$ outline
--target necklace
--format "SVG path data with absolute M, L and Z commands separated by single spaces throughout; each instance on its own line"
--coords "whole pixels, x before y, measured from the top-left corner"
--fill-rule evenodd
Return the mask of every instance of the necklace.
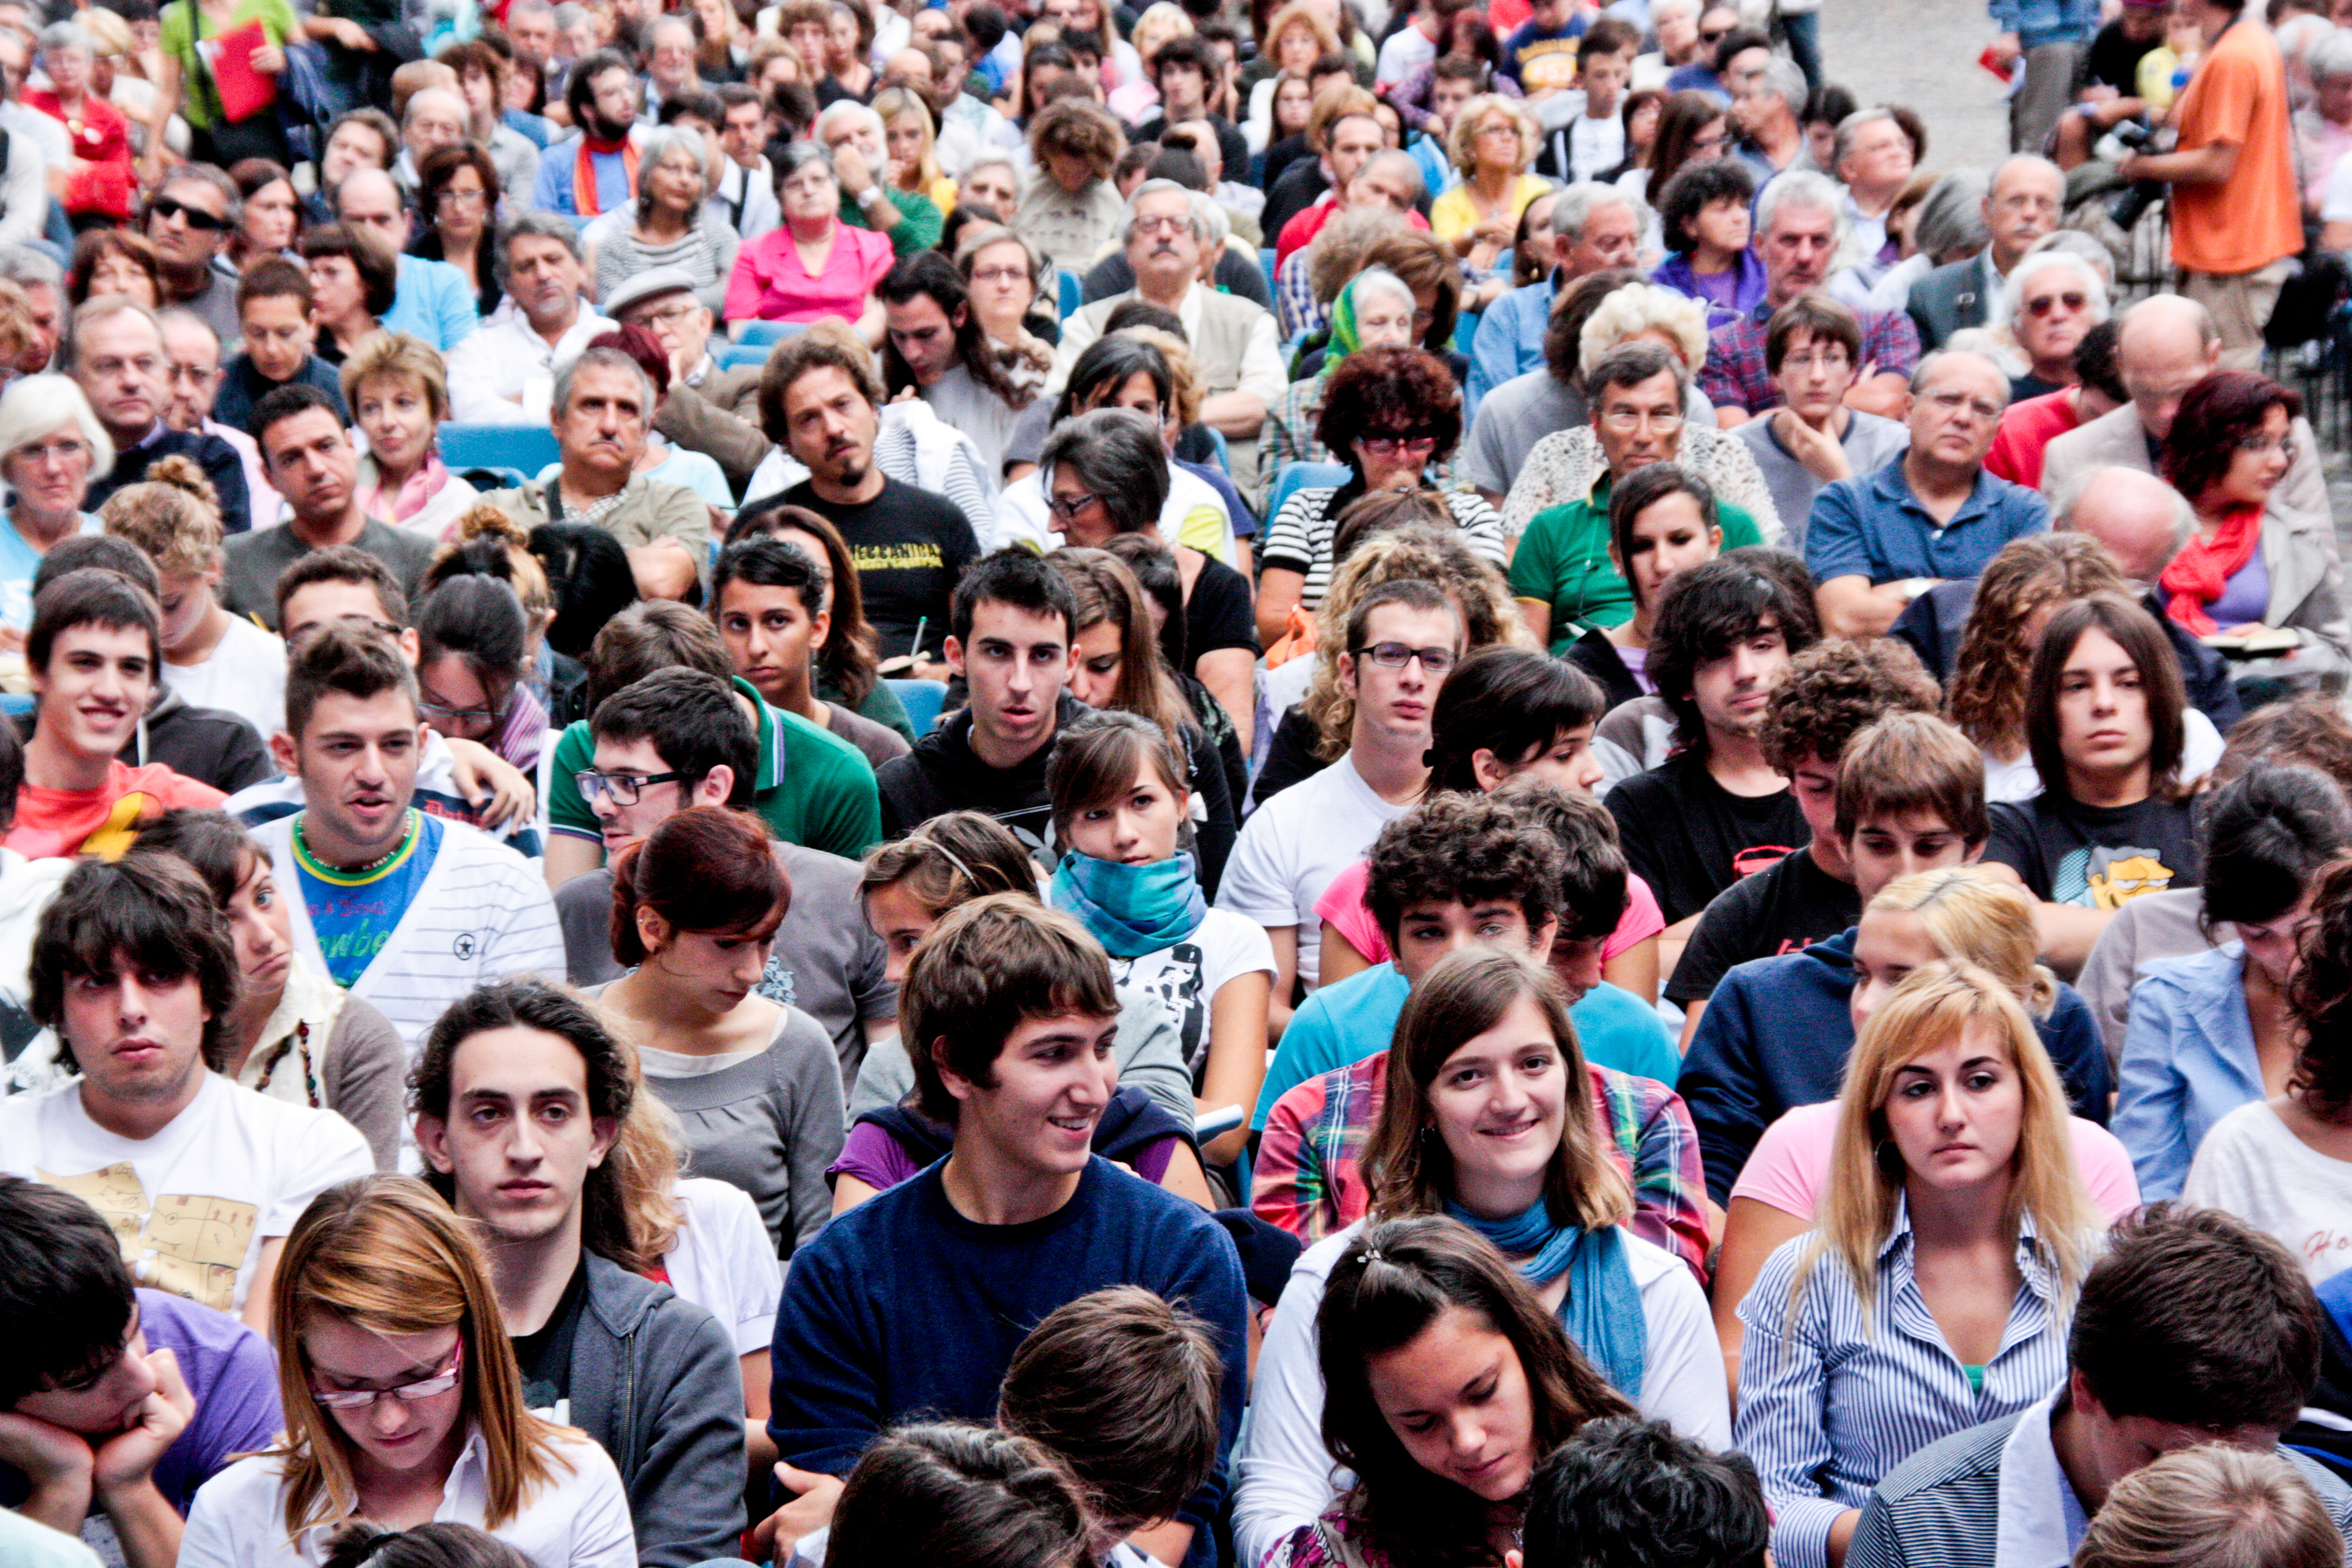
M 396 859 L 408 846 L 417 830 L 418 819 L 412 809 L 402 838 L 388 853 L 372 863 L 355 868 L 333 867 L 308 847 L 302 818 L 298 816 L 292 830 L 296 847 L 301 855 L 314 864 L 345 877 L 362 878 L 380 870 Z

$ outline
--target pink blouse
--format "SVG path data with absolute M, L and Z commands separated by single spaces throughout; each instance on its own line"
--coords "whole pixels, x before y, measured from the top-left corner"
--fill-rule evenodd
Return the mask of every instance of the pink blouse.
M 1826 1184 L 1837 1118 L 1836 1101 L 1792 1108 L 1765 1130 L 1732 1189 L 1731 1198 L 1748 1197 L 1797 1217 L 1811 1219 L 1822 1188 Z M 2078 1175 L 2088 1196 L 2110 1224 L 2138 1207 L 2141 1200 L 2129 1154 L 2112 1132 L 2081 1118 L 2068 1118 Z
M 835 221 L 832 245 L 819 271 L 813 277 L 803 264 L 789 225 L 782 226 L 740 248 L 725 297 L 725 317 L 730 321 L 759 320 L 809 322 L 831 316 L 854 324 L 864 311 L 868 295 L 894 263 L 893 247 L 888 236 Z
M 1359 860 L 1338 874 L 1316 903 L 1315 911 L 1372 963 L 1383 963 L 1391 956 L 1385 935 L 1367 905 L 1368 861 Z M 1626 879 L 1627 907 L 1616 928 L 1602 946 L 1602 958 L 1605 963 L 1664 931 L 1665 923 L 1654 895 L 1642 877 L 1629 872 Z

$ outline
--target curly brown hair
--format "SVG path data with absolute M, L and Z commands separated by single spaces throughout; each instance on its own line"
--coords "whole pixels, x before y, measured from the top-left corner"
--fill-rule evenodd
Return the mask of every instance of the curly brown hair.
M 756 396 L 763 432 L 771 441 L 790 449 L 784 401 L 792 386 L 804 375 L 821 368 L 836 368 L 845 374 L 868 402 L 878 408 L 886 394 L 871 349 L 836 321 L 824 321 L 782 340 L 771 351 L 761 373 Z
M 2288 1001 L 2305 1033 L 2287 1087 L 2311 1114 L 2324 1121 L 2340 1125 L 2352 1119 L 2352 862 L 2344 862 L 2321 872 L 2314 883 L 2311 906 L 2313 922 L 2302 943 L 2302 961 L 2290 984 Z
M 2302 414 L 2303 403 L 2299 394 L 2252 372 L 2221 369 L 2200 379 L 2183 396 L 2158 461 L 2162 477 L 2193 503 L 2228 474 L 2241 442 L 2259 433 L 2272 407 L 2284 408 L 2291 421 Z
M 1382 828 L 1369 857 L 1365 900 L 1393 951 L 1406 908 L 1433 900 L 1471 904 L 1507 900 L 1519 906 L 1531 933 L 1556 918 L 1563 867 L 1559 847 L 1517 808 L 1486 795 L 1442 792 Z
M 1995 556 L 1980 576 L 1948 683 L 1945 716 L 1977 745 L 2004 759 L 2014 757 L 2024 744 L 2028 677 L 2036 644 L 2028 628 L 2039 613 L 2098 592 L 2125 592 L 2120 566 L 2102 543 L 2077 531 L 2062 531 L 2014 540 Z
M 1096 180 L 1110 179 L 1127 142 L 1119 125 L 1107 110 L 1089 101 L 1064 97 L 1050 103 L 1037 112 L 1029 128 L 1028 142 L 1036 165 L 1041 171 L 1049 153 L 1084 159 Z
M 1465 289 L 1464 277 L 1450 247 L 1430 232 L 1407 228 L 1387 233 L 1366 248 L 1361 260 L 1365 268 L 1382 268 L 1396 275 L 1418 297 L 1424 289 L 1435 290 L 1431 321 L 1420 336 L 1421 346 L 1441 353 L 1454 342 Z
M 1773 770 L 1785 775 L 1811 759 L 1837 762 L 1856 732 L 1895 712 L 1936 713 L 1942 700 L 1941 689 L 1907 645 L 1890 637 L 1862 640 L 1832 637 L 1796 654 L 1769 698 L 1758 739 L 1764 758 Z
M 1348 356 L 1331 374 L 1317 425 L 1317 436 L 1335 455 L 1356 466 L 1355 447 L 1366 436 L 1424 433 L 1436 439 L 1429 462 L 1442 463 L 1457 445 L 1462 428 L 1462 394 L 1444 363 L 1423 349 L 1384 347 L 1360 351 Z

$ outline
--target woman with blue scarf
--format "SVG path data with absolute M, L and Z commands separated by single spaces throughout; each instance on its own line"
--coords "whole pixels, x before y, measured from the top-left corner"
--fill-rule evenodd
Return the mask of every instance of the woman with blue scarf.
M 1254 1106 L 1265 1070 L 1268 1005 L 1275 963 L 1270 939 L 1256 921 L 1208 907 L 1192 854 L 1179 847 L 1192 797 L 1183 763 L 1165 728 L 1131 712 L 1100 711 L 1064 731 L 1046 771 L 1056 843 L 1066 850 L 1051 881 L 1052 902 L 1076 916 L 1105 948 L 1121 987 L 1149 989 L 1166 998 L 1176 1016 L 1200 1113 Z M 1202 1147 L 1206 1164 L 1230 1164 L 1247 1136 L 1244 1125 Z
M 1405 1216 L 1444 1214 L 1477 1231 L 1507 1257 L 1592 1368 L 1641 1413 L 1715 1450 L 1729 1447 L 1730 1415 L 1721 1354 L 1700 1284 L 1682 1260 L 1622 1228 L 1633 1207 L 1630 1177 L 1596 1111 L 1596 1071 L 1586 1065 L 1555 982 L 1519 954 L 1475 946 L 1444 959 L 1414 987 L 1399 1019 L 1364 1163 L 1373 1199 L 1368 1217 L 1307 1248 L 1294 1270 L 1260 1352 L 1249 1433 L 1238 1464 L 1234 1531 L 1242 1558 L 1254 1562 L 1325 1512 L 1337 1492 L 1323 1434 L 1325 1394 L 1316 1326 L 1334 1266 L 1368 1226 Z

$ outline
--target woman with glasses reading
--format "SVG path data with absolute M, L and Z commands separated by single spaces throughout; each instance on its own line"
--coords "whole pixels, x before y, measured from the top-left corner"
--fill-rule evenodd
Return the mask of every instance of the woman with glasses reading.
M 625 1494 L 612 1459 L 582 1434 L 530 1415 L 487 1265 L 468 1228 L 437 1195 L 411 1176 L 383 1175 L 333 1186 L 312 1202 L 288 1237 L 269 1303 L 286 1433 L 276 1447 L 232 1464 L 198 1491 L 182 1543 L 180 1568 L 303 1568 L 322 1559 L 325 1542 L 357 1518 L 396 1531 L 439 1520 L 477 1526 L 520 1551 L 541 1568 L 635 1568 L 636 1553 Z

